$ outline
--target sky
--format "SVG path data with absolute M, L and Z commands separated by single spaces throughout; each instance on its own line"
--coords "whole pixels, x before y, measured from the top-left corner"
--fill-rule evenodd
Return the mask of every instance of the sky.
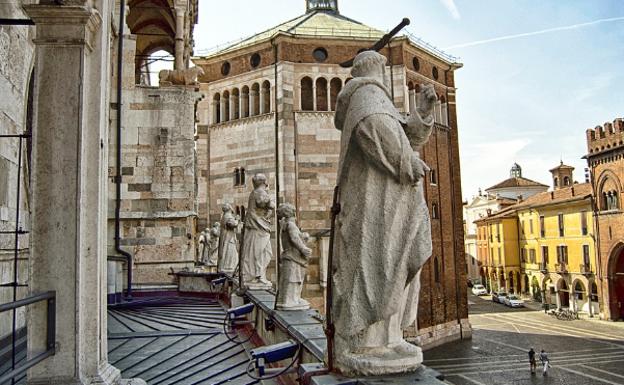
M 551 181 L 549 170 L 561 161 L 575 167 L 574 179 L 583 183 L 586 163 L 581 157 L 586 153 L 585 130 L 624 116 L 624 0 L 394 0 L 385 2 L 370 0 L 339 0 L 340 13 L 380 30 L 389 30 L 407 16 L 412 22 L 407 31 L 459 58 L 465 66 L 456 72 L 458 126 L 463 198 L 470 199 L 481 188 L 485 189 L 509 177 L 509 170 L 515 161 L 523 167 L 523 176 L 550 185 Z M 295 17 L 305 12 L 305 0 L 231 0 L 225 1 L 199 0 L 199 23 L 195 27 L 195 53 L 250 36 Z

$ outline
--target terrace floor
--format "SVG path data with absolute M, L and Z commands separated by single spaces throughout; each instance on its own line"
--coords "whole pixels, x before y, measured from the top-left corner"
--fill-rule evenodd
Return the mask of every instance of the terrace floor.
M 181 297 L 150 297 L 138 299 L 132 302 L 108 307 L 108 318 L 109 362 L 121 370 L 123 378 L 141 378 L 151 385 L 200 385 L 239 384 L 243 385 L 259 383 L 245 374 L 249 358 L 243 346 L 231 341 L 224 332 L 223 325 L 225 310 L 216 300 L 203 298 Z

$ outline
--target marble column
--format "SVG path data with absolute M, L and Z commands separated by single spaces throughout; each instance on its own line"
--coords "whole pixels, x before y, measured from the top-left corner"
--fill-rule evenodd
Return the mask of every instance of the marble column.
M 254 116 L 258 114 L 258 112 L 255 108 L 255 101 L 258 96 L 258 92 L 254 90 L 250 90 L 249 99 L 249 116 Z
M 32 190 L 32 228 L 29 290 L 32 294 L 56 290 L 56 354 L 33 367 L 28 374 L 28 384 L 112 384 L 119 380 L 121 372 L 107 362 L 106 300 L 107 262 L 106 244 L 107 194 L 108 90 L 110 59 L 111 2 L 107 0 L 73 1 L 68 5 L 31 4 L 23 8 L 36 24 L 36 58 L 35 71 Z M 45 349 L 46 318 L 44 303 L 28 308 L 28 353 L 30 357 Z
M 176 69 L 180 70 L 185 68 L 184 54 L 185 48 L 184 38 L 185 22 L 185 12 L 183 8 L 177 7 L 175 8 L 176 22 L 175 47 L 174 65 Z

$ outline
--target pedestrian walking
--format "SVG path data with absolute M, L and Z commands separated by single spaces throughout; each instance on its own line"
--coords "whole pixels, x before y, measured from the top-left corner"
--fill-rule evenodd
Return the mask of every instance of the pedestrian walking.
M 535 358 L 536 353 L 533 348 L 531 348 L 528 353 L 530 365 L 530 368 L 531 374 L 535 374 L 536 370 L 536 356 Z
M 551 367 L 549 359 L 546 352 L 543 350 L 541 350 L 540 357 L 541 362 L 543 366 L 543 376 L 546 376 L 547 374 L 548 369 Z

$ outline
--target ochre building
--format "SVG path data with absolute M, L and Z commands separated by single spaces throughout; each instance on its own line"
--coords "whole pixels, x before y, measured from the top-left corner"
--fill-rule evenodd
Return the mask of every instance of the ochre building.
M 562 164 L 550 170 L 553 175 L 553 190 L 537 194 L 497 213 L 476 221 L 479 240 L 483 244 L 479 251 L 479 259 L 482 264 L 481 277 L 492 291 L 499 290 L 525 295 L 556 308 L 569 308 L 586 313 L 592 317 L 600 312 L 596 275 L 597 266 L 592 206 L 592 189 L 589 183 L 577 184 L 572 183 L 573 168 Z
M 341 15 L 336 1 L 311 1 L 306 1 L 306 13 L 231 46 L 192 60 L 206 72 L 201 78 L 201 90 L 205 97 L 198 105 L 198 171 L 199 223 L 202 227 L 219 219 L 222 203 L 231 203 L 239 215 L 243 214 L 251 188 L 251 177 L 258 172 L 266 174 L 277 201 L 293 203 L 296 207 L 299 226 L 312 236 L 313 255 L 306 279 L 304 295 L 320 310 L 324 301 L 331 207 L 339 155 L 340 133 L 333 124 L 337 95 L 350 77 L 350 69 L 339 66 L 376 42 L 384 33 Z M 435 109 L 435 128 L 430 140 L 421 153 L 431 170 L 424 181 L 432 222 L 434 252 L 431 261 L 423 269 L 418 328 L 411 331 L 411 336 L 430 346 L 469 335 L 466 298 L 466 267 L 464 257 L 454 73 L 461 65 L 454 58 L 407 37 L 395 37 L 381 52 L 388 60 L 387 74 L 396 106 L 406 114 L 415 109 L 421 85 L 433 84 L 440 100 Z M 275 262 L 269 266 L 269 278 L 275 279 Z

